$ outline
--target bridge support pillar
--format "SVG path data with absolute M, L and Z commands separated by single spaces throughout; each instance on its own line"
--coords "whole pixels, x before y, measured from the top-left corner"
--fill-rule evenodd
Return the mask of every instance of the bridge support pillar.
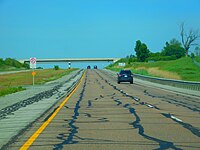
M 71 62 L 68 62 L 68 69 L 71 69 Z

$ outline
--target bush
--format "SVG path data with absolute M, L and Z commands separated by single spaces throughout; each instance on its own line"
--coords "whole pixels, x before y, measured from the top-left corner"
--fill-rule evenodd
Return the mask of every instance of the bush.
M 23 67 L 23 64 L 22 64 L 16 60 L 15 59 L 7 58 L 6 58 L 4 62 L 5 64 L 5 65 L 9 66 L 13 66 L 14 67 L 19 68 Z
M 163 61 L 176 60 L 177 59 L 175 55 L 171 55 L 173 56 L 165 56 L 151 57 L 147 58 L 147 61 Z
M 174 39 L 173 38 L 170 42 L 166 42 L 166 45 L 163 49 L 161 54 L 165 56 L 171 56 L 175 55 L 177 59 L 182 57 L 185 56 L 186 51 L 185 50 L 181 45 L 181 44 L 178 40 Z
M 16 60 L 14 58 L 13 61 L 13 66 L 17 68 L 19 68 L 23 67 L 23 64 L 22 64 Z
M 55 65 L 54 68 L 55 70 L 59 70 L 60 69 L 58 65 Z
M 129 58 L 128 60 L 128 64 L 131 64 L 131 62 L 137 62 L 137 58 L 136 57 L 134 58 Z
M 1 57 L 0 60 L 0 66 L 4 65 L 4 61 Z
M 25 62 L 22 66 L 27 69 L 30 69 L 30 65 L 26 63 Z
M 5 64 L 9 66 L 13 66 L 13 60 L 10 58 L 6 58 L 4 62 Z

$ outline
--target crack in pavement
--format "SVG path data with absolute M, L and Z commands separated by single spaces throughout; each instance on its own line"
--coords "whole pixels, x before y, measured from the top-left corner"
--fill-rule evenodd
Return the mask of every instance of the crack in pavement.
M 63 145 L 68 144 L 74 144 L 79 142 L 77 141 L 75 141 L 73 140 L 75 135 L 76 135 L 77 132 L 78 134 L 78 127 L 74 125 L 76 122 L 77 118 L 79 115 L 80 104 L 83 99 L 83 97 L 85 90 L 87 79 L 87 73 L 86 75 L 85 82 L 84 82 L 82 91 L 81 91 L 79 99 L 76 104 L 75 107 L 74 112 L 74 116 L 73 114 L 72 118 L 69 123 L 68 122 L 70 128 L 70 132 L 66 139 L 65 138 L 65 134 L 60 134 L 58 135 L 60 136 L 56 137 L 64 142 L 57 144 L 55 144 L 53 149 L 55 150 L 59 150 L 63 148 Z
M 139 116 L 136 112 L 134 108 L 129 104 L 126 104 L 122 106 L 130 111 L 129 112 L 135 116 L 136 120 L 132 123 L 130 124 L 136 129 L 138 129 L 139 136 L 140 135 L 146 139 L 157 142 L 158 143 L 160 147 L 155 150 L 159 150 L 168 149 L 170 148 L 176 150 L 181 150 L 181 149 L 175 146 L 173 142 L 172 142 L 161 140 L 157 138 L 150 136 L 146 134 L 145 135 L 145 131 L 144 128 L 140 122 L 141 122 L 141 120 Z M 114 89 L 118 91 L 124 95 L 133 99 L 137 101 L 139 100 L 139 99 L 133 96 L 131 96 L 123 91 L 119 89 L 115 86 L 103 78 L 100 74 L 96 72 L 102 80 L 103 80 L 108 84 L 114 88 Z M 119 99 L 115 99 L 117 100 L 113 100 L 118 103 L 117 104 L 118 106 L 123 104 Z

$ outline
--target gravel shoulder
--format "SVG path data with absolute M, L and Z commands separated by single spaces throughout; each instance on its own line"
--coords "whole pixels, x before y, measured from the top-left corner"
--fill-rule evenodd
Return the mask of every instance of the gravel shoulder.
M 65 97 L 74 85 L 78 82 L 81 77 L 83 73 L 83 70 L 77 70 L 61 78 L 54 81 L 49 82 L 43 85 L 30 86 L 26 86 L 27 90 L 0 97 L 0 136 L 1 134 L 0 141 L 0 149 L 7 143 L 14 137 L 30 124 L 39 117 L 46 111 L 49 109 L 56 103 Z

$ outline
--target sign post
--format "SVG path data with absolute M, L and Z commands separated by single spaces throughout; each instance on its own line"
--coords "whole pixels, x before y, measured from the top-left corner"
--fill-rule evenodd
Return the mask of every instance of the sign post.
M 33 87 L 35 83 L 35 77 L 36 73 L 33 69 L 32 73 L 33 79 Z
M 30 67 L 32 70 L 33 83 L 33 87 L 35 83 L 35 78 L 36 72 L 33 70 L 36 69 L 36 59 L 37 58 L 33 57 L 31 58 L 30 59 Z

